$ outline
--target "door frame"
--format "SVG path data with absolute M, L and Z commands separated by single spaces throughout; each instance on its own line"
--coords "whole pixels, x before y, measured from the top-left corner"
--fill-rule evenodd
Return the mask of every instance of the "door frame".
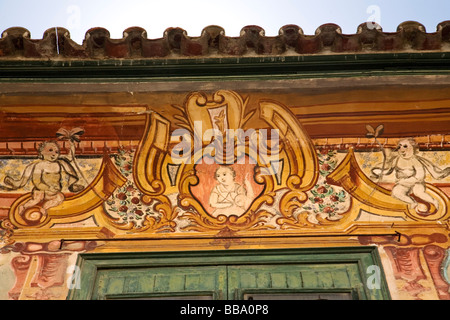
M 326 264 L 347 263 L 356 264 L 362 283 L 358 288 L 347 288 L 353 292 L 353 297 L 361 299 L 391 299 L 378 250 L 376 246 L 359 246 L 355 247 L 302 248 L 282 249 L 260 249 L 187 251 L 143 252 L 103 253 L 84 253 L 79 255 L 77 261 L 78 273 L 77 277 L 78 285 L 70 289 L 67 298 L 73 300 L 90 300 L 94 291 L 97 274 L 100 270 L 152 267 L 199 266 L 253 265 L 300 264 Z M 373 270 L 372 266 L 377 266 L 379 271 L 378 277 L 379 281 L 378 286 L 369 288 L 368 284 L 372 273 L 367 270 Z M 304 292 L 311 292 L 310 288 L 305 288 Z

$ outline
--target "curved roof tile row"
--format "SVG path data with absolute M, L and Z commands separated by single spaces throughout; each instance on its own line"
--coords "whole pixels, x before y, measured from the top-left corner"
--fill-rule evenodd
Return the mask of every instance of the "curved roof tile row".
M 108 29 L 96 27 L 88 30 L 81 45 L 71 39 L 69 30 L 60 27 L 48 28 L 41 39 L 32 39 L 28 29 L 20 27 L 12 27 L 3 31 L 0 41 L 0 59 L 23 58 L 39 59 L 53 57 L 72 59 L 101 59 L 116 58 L 145 59 L 152 58 L 220 56 L 267 55 L 296 55 L 338 53 L 400 52 L 417 51 L 450 51 L 450 20 L 439 23 L 435 32 L 428 33 L 423 25 L 414 21 L 400 23 L 396 32 L 384 32 L 380 26 L 371 22 L 359 24 L 356 34 L 343 34 L 341 28 L 335 24 L 324 24 L 317 28 L 314 35 L 305 35 L 298 25 L 286 25 L 281 27 L 277 36 L 266 36 L 263 28 L 252 25 L 243 27 L 238 37 L 225 36 L 225 30 L 219 26 L 209 26 L 204 28 L 200 36 L 191 38 L 183 28 L 167 28 L 162 38 L 148 39 L 146 30 L 140 27 L 131 27 L 123 31 L 123 39 L 111 39 Z

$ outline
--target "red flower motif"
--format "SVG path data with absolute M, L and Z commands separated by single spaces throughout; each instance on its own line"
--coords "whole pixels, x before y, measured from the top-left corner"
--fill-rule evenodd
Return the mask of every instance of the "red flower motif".
M 139 209 L 135 210 L 135 214 L 141 216 L 145 215 L 143 214 L 145 213 L 141 210 L 137 210 Z
M 133 204 L 137 204 L 140 203 L 140 199 L 137 197 L 133 197 L 131 200 L 131 201 Z
M 323 207 L 323 212 L 326 213 L 331 213 L 335 210 L 334 209 L 328 206 L 324 208 Z
M 323 203 L 323 199 L 319 198 L 320 197 L 315 197 L 314 200 L 315 203 Z
M 118 194 L 117 197 L 118 199 L 123 200 L 127 199 L 127 195 L 124 193 L 122 192 Z
M 317 190 L 318 193 L 323 194 L 327 192 L 327 190 L 324 186 L 320 186 Z
M 334 202 L 338 202 L 339 200 L 339 198 L 335 195 L 331 195 L 330 198 L 330 200 Z
M 121 212 L 127 212 L 128 211 L 128 207 L 124 205 L 120 207 L 119 210 Z
M 331 169 L 330 165 L 327 163 L 325 163 L 321 165 L 320 169 L 324 171 L 327 171 Z

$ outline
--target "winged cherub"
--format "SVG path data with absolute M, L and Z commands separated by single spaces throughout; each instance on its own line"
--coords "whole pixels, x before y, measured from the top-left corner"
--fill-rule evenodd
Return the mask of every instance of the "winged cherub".
M 413 138 L 399 140 L 396 150 L 397 154 L 389 158 L 386 163 L 384 171 L 379 167 L 372 168 L 372 173 L 374 177 L 378 178 L 382 175 L 388 175 L 395 172 L 396 178 L 396 182 L 391 192 L 393 197 L 409 204 L 412 209 L 416 209 L 420 212 L 424 213 L 428 210 L 417 203 L 412 195 L 433 205 L 437 210 L 439 207 L 439 202 L 429 194 L 426 191 L 425 178 L 428 171 L 434 179 L 442 179 L 450 175 L 450 167 L 442 169 L 436 166 L 430 161 L 422 157 L 417 155 L 418 149 L 418 145 Z
M 4 185 L 0 186 L 0 189 L 7 190 L 16 190 L 22 188 L 31 181 L 33 185 L 30 199 L 18 208 L 19 214 L 22 215 L 25 210 L 34 206 L 38 206 L 42 214 L 46 215 L 48 209 L 55 207 L 62 203 L 65 197 L 62 191 L 64 183 L 67 183 L 69 191 L 74 192 L 78 192 L 84 189 L 83 185 L 78 184 L 79 177 L 73 165 L 75 150 L 74 139 L 69 139 L 70 145 L 70 149 L 68 155 L 64 157 L 60 155 L 60 148 L 57 142 L 52 140 L 42 142 L 38 148 L 38 159 L 26 167 L 21 177 L 17 179 L 7 175 L 4 179 Z M 67 177 L 67 181 L 63 180 Z

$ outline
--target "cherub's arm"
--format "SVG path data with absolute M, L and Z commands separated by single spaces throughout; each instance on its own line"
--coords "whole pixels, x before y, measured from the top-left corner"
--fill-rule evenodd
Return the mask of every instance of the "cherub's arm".
M 61 165 L 61 170 L 65 172 L 68 178 L 67 181 L 69 191 L 74 192 L 78 192 L 85 188 L 83 186 L 78 184 L 79 180 L 80 179 L 78 174 L 73 165 L 65 158 L 60 158 L 59 161 L 60 167 Z
M 63 159 L 64 159 L 70 162 L 74 161 L 75 151 L 76 149 L 75 144 L 72 140 L 68 140 L 70 145 L 68 149 L 67 148 L 68 153 L 67 154 Z
M 233 204 L 229 201 L 219 201 L 219 193 L 215 187 L 211 193 L 209 201 L 211 207 L 218 208 L 224 208 L 229 207 Z
M 65 158 L 60 158 L 58 162 L 59 162 L 60 165 L 62 170 L 72 179 L 76 179 L 78 181 L 79 178 L 77 173 L 73 165 Z
M 17 180 L 7 175 L 4 179 L 5 186 L 1 185 L 0 186 L 0 190 L 15 190 L 25 186 L 31 179 L 33 174 L 36 163 L 37 162 L 33 162 L 26 167 L 20 179 Z
M 84 186 L 78 183 L 82 174 L 80 170 L 77 165 L 75 157 L 75 151 L 76 149 L 74 141 L 71 139 L 69 139 L 70 146 L 69 147 L 67 156 L 59 158 L 59 162 L 62 168 L 68 177 L 68 187 L 69 191 L 74 192 L 78 192 L 84 189 Z M 77 168 L 78 170 L 74 169 Z
M 386 162 L 384 166 L 384 168 L 378 166 L 371 169 L 372 178 L 380 178 L 380 177 L 385 175 L 389 175 L 394 171 L 396 163 L 398 159 L 398 157 L 394 156 L 392 157 L 390 157 Z

